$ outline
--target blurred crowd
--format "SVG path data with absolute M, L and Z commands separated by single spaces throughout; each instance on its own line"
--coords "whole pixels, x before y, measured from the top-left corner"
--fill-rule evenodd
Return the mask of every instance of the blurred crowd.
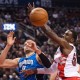
M 51 9 L 45 9 L 48 11 L 49 17 L 48 23 L 47 23 L 52 29 L 53 30 L 61 37 L 62 37 L 64 33 L 67 29 L 71 29 L 75 31 L 77 35 L 77 41 L 75 42 L 76 44 L 78 59 L 78 63 L 80 63 L 79 60 L 80 62 L 80 41 L 79 43 L 80 39 L 80 17 L 79 13 L 80 15 L 80 10 L 78 9 L 74 9 L 58 8 L 59 7 Z M 31 27 L 33 28 L 29 20 L 28 13 L 27 15 L 27 10 L 25 8 L 19 9 L 18 8 L 14 9 L 11 8 L 10 10 L 6 9 L 5 10 L 4 8 L 0 10 L 0 27 L 3 23 L 10 22 L 15 22 L 19 24 L 20 24 L 20 23 L 25 25 L 25 29 L 26 28 L 28 27 L 26 26 Z M 37 43 L 38 45 L 41 49 L 46 55 L 50 60 L 52 62 L 53 62 L 54 54 L 58 46 L 58 44 L 54 42 L 54 43 L 42 32 L 41 28 L 35 28 L 35 32 L 34 30 L 35 36 L 35 42 L 36 40 L 40 43 Z M 24 32 L 23 30 L 19 29 L 17 30 L 19 31 L 15 31 L 15 35 L 17 38 L 14 45 L 13 45 L 11 49 L 8 53 L 7 59 L 8 58 L 13 59 L 17 57 L 24 57 L 25 55 L 24 50 L 23 52 L 23 48 L 25 40 L 29 38 L 30 37 L 26 36 L 26 31 Z M 20 80 L 18 74 L 17 75 L 16 69 L 2 69 L 1 67 L 0 72 L 0 80 Z M 1 52 L 4 48 L 6 44 L 6 40 L 7 32 L 5 32 L 1 30 L 0 31 L 0 50 Z

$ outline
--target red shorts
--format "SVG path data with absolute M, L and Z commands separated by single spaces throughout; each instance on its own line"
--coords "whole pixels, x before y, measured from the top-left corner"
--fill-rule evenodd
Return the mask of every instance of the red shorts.
M 68 78 L 64 78 L 61 80 L 80 80 L 80 77 L 69 77 Z

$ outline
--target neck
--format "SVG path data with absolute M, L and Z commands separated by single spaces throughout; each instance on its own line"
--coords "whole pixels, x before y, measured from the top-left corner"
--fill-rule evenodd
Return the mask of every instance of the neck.
M 74 44 L 73 42 L 69 42 L 69 43 Z
M 31 55 L 35 52 L 30 52 L 26 54 L 26 57 L 32 56 Z
M 73 43 L 72 44 L 74 43 L 71 41 L 65 40 L 69 43 Z

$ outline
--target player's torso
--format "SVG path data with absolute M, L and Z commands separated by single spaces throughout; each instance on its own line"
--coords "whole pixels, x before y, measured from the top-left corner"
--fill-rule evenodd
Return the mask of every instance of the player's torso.
M 56 53 L 54 57 L 54 59 L 58 64 L 59 76 L 62 77 L 69 77 L 76 76 L 80 77 L 80 74 L 76 71 L 78 71 L 77 66 L 77 62 L 76 49 L 74 46 L 74 45 L 69 44 L 74 47 L 73 48 L 73 49 L 68 56 L 65 56 L 65 55 L 61 53 L 60 48 L 58 48 Z
M 40 68 L 44 67 L 43 66 L 39 64 L 36 58 L 36 54 L 34 52 L 34 54 L 28 57 L 22 58 L 19 60 L 19 71 L 29 69 Z M 21 75 L 21 80 L 37 80 L 36 77 L 36 75 L 32 75 L 25 78 L 24 79 L 23 74 L 19 74 Z

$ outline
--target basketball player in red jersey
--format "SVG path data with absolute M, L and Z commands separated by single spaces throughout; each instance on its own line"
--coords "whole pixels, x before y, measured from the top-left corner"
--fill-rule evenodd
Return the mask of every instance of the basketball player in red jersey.
M 51 38 L 52 41 L 54 42 L 54 41 L 59 44 L 59 46 L 56 53 L 55 52 L 54 59 L 54 63 L 57 64 L 58 73 L 59 77 L 59 80 L 80 80 L 80 74 L 78 72 L 77 61 L 76 50 L 76 46 L 75 48 L 74 44 L 76 40 L 77 36 L 75 32 L 71 30 L 67 30 L 64 35 L 63 38 L 59 37 L 52 29 L 51 31 L 51 28 L 46 24 L 42 27 L 41 28 L 46 35 L 50 38 Z M 37 69 L 37 73 L 39 74 L 43 72 L 44 73 L 45 73 L 46 75 L 47 71 L 45 68 L 44 71 L 41 71 L 41 69 Z M 31 10 L 32 10 L 33 7 L 31 5 L 27 8 Z M 53 68 L 54 70 L 54 67 Z M 49 71 L 48 72 L 49 74 Z

